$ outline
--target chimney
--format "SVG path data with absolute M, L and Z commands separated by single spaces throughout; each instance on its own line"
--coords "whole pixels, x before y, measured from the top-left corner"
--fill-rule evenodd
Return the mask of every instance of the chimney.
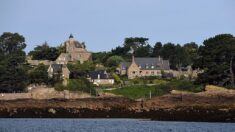
M 161 57 L 159 56 L 158 55 L 158 60 L 161 61 Z
M 100 79 L 100 74 L 98 74 L 98 79 Z
M 133 53 L 132 56 L 132 63 L 135 63 L 135 58 Z

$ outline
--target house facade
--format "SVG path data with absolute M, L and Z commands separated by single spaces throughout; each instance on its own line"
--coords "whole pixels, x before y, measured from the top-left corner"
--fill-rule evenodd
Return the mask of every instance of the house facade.
M 113 85 L 114 83 L 114 79 L 110 77 L 106 71 L 104 70 L 100 70 L 96 71 L 93 71 L 89 73 L 88 81 L 89 80 L 94 84 L 98 86 L 101 85 Z
M 60 64 L 51 64 L 48 69 L 48 76 L 51 77 L 58 75 L 62 77 L 64 79 L 68 79 L 70 74 L 70 72 L 66 65 Z
M 127 75 L 129 79 L 133 79 L 138 77 L 153 76 L 162 76 L 162 72 L 166 73 L 170 73 L 171 71 L 170 67 L 169 60 L 162 60 L 164 59 L 159 56 L 160 57 L 134 57 L 134 54 L 132 57 L 132 62 L 130 63 L 124 62 L 120 64 L 119 71 L 120 74 L 123 75 L 127 74 Z

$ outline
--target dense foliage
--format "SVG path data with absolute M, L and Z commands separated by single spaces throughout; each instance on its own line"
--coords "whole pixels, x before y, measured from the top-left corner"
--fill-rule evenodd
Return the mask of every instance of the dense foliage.
M 39 64 L 38 66 L 33 69 L 29 71 L 29 79 L 31 84 L 48 84 L 49 82 L 48 74 L 47 72 L 48 66 L 42 65 L 44 64 Z
M 60 91 L 63 90 L 75 91 L 79 91 L 87 93 L 91 93 L 89 94 L 94 95 L 96 94 L 95 88 L 94 90 L 94 85 L 88 80 L 86 78 L 82 77 L 83 78 L 76 79 L 72 79 L 68 80 L 68 84 L 69 85 L 65 86 L 61 83 L 57 83 L 55 86 L 55 89 Z
M 1 56 L 0 63 L 0 91 L 3 92 L 16 92 L 24 90 L 27 84 L 27 76 L 26 69 L 24 65 L 26 56 L 25 52 L 22 50 L 26 47 L 25 38 L 17 33 L 10 33 L 6 32 L 8 33 L 3 33 L 0 37 L 0 58 Z
M 204 41 L 202 46 L 200 46 L 198 56 L 199 54 L 199 58 L 196 60 L 195 67 L 199 67 L 205 71 L 203 73 L 199 75 L 198 82 L 201 83 L 211 84 L 223 86 L 227 86 L 234 87 L 234 83 L 235 65 L 235 39 L 232 35 L 228 34 L 222 34 L 208 39 Z
M 186 44 L 182 46 L 178 44 L 169 43 L 163 44 L 161 42 L 157 42 L 153 47 L 147 43 L 148 39 L 146 38 L 126 38 L 124 42 L 123 46 L 119 46 L 112 50 L 111 53 L 113 55 L 117 55 L 127 60 L 131 58 L 131 53 L 130 55 L 131 46 L 134 50 L 134 55 L 137 57 L 156 57 L 160 56 L 170 61 L 170 67 L 173 69 L 177 69 L 177 70 L 182 67 L 189 65 L 192 65 L 197 57 L 198 48 L 197 44 L 193 42 L 189 43 Z
M 29 52 L 29 55 L 32 56 L 33 61 L 34 60 L 49 60 L 53 61 L 57 59 L 56 58 L 61 54 L 59 53 L 65 53 L 65 47 L 62 45 L 61 45 L 58 47 L 50 47 L 47 43 L 48 42 L 43 43 L 42 45 L 38 45 L 38 46 L 34 48 L 34 50 Z

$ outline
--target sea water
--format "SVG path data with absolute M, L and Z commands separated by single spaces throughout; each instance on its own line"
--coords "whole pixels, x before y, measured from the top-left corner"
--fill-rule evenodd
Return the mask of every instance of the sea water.
M 24 119 L 12 119 L 0 119 L 0 132 L 235 132 L 235 123 L 217 123 L 195 122 L 183 122 L 161 121 L 155 121 L 136 119 Z

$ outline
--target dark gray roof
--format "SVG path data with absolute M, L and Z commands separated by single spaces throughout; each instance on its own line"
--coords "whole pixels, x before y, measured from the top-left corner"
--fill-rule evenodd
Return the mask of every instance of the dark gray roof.
M 98 79 L 98 74 L 100 77 L 100 79 L 109 79 L 109 77 L 106 71 L 104 70 L 99 70 L 97 71 L 93 71 L 89 73 L 89 77 L 92 79 Z
M 131 63 L 132 62 L 121 62 L 120 65 L 122 70 L 127 70 Z
M 170 70 L 169 61 L 170 60 L 163 60 L 162 58 L 156 57 L 152 58 L 154 57 L 136 57 L 135 60 L 136 64 L 140 67 L 141 70 Z M 121 65 L 121 69 L 123 70 L 127 70 L 131 63 L 129 62 L 121 62 L 120 65 Z
M 62 70 L 63 65 L 61 64 L 52 64 L 51 67 L 52 67 L 54 72 L 61 72 Z
M 148 70 L 168 70 L 170 69 L 169 65 L 169 61 L 167 60 L 163 60 L 162 58 L 156 57 L 152 58 L 154 57 L 149 58 L 151 57 L 136 57 L 135 60 L 136 64 L 141 68 L 139 69 Z
M 76 48 L 84 48 L 82 44 L 80 42 L 76 41 L 73 42 Z

